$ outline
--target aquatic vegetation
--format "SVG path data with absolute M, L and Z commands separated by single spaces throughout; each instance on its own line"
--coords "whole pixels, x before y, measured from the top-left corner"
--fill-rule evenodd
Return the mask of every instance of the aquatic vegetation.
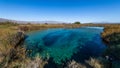
M 60 28 L 62 29 L 51 29 L 40 31 L 39 31 L 32 33 L 28 34 L 28 38 L 25 41 L 26 49 L 32 52 L 28 52 L 28 56 L 35 56 L 38 52 L 42 57 L 43 58 L 44 58 L 48 56 L 48 54 L 50 58 L 52 58 L 55 63 L 60 64 L 61 64 L 67 60 L 70 60 L 74 54 L 77 54 L 81 49 L 83 53 L 83 54 L 80 53 L 79 52 L 79 56 L 82 55 L 87 56 L 87 58 L 89 58 L 91 56 L 99 56 L 104 49 L 105 47 L 100 38 L 100 34 L 102 31 L 101 29 L 91 28 L 85 28 L 69 29 L 64 29 Z M 86 50 L 90 50 L 88 51 L 86 53 Z M 89 53 L 88 57 L 87 55 Z M 96 50 L 97 47 L 97 52 Z M 85 53 L 85 55 L 84 54 Z

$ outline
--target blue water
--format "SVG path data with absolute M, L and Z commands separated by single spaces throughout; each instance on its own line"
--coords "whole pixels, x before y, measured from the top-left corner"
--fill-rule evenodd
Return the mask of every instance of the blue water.
M 48 29 L 41 31 L 36 31 L 28 34 L 28 36 L 25 41 L 25 45 L 27 49 L 28 50 L 32 52 L 28 52 L 28 56 L 32 57 L 37 55 L 37 54 L 41 55 L 42 58 L 46 58 L 48 57 L 53 59 L 53 63 L 54 62 L 58 64 L 62 64 L 62 62 L 66 62 L 65 61 L 73 59 L 77 61 L 80 60 L 78 61 L 83 61 L 91 57 L 97 57 L 101 55 L 105 48 L 106 48 L 101 39 L 100 35 L 103 30 L 103 27 L 83 27 L 79 28 L 69 29 L 62 28 Z

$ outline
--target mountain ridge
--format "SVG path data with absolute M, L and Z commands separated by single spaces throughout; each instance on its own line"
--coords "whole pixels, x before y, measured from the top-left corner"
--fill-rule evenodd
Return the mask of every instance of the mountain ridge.
M 0 22 L 7 22 L 7 21 L 19 23 L 23 24 L 24 22 L 24 24 L 31 23 L 38 24 L 36 23 L 43 24 L 47 23 L 50 24 L 59 24 L 66 23 L 68 22 L 55 21 L 21 21 L 8 19 L 2 18 L 0 18 Z

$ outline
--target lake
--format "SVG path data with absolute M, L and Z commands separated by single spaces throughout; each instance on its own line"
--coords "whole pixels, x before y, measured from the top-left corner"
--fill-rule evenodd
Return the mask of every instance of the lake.
M 64 28 L 60 28 L 48 29 L 40 31 L 36 31 L 26 34 L 29 36 L 25 39 L 25 43 L 24 43 L 26 48 L 28 49 L 26 50 L 31 50 L 30 54 L 29 52 L 28 55 L 29 57 L 33 57 L 39 54 L 43 59 L 44 59 L 48 57 L 56 64 L 61 64 L 67 61 L 72 60 L 72 59 L 77 61 L 79 62 L 83 62 L 91 57 L 97 57 L 101 56 L 101 55 L 105 49 L 106 47 L 104 43 L 102 41 L 101 36 L 100 36 L 103 31 L 103 27 L 83 27 L 79 28 L 74 28 L 70 29 Z

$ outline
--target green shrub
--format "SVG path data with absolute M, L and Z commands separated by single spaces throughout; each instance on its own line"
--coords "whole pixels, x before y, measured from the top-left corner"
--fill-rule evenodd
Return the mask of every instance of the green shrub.
M 80 24 L 80 22 L 74 22 L 74 24 Z

